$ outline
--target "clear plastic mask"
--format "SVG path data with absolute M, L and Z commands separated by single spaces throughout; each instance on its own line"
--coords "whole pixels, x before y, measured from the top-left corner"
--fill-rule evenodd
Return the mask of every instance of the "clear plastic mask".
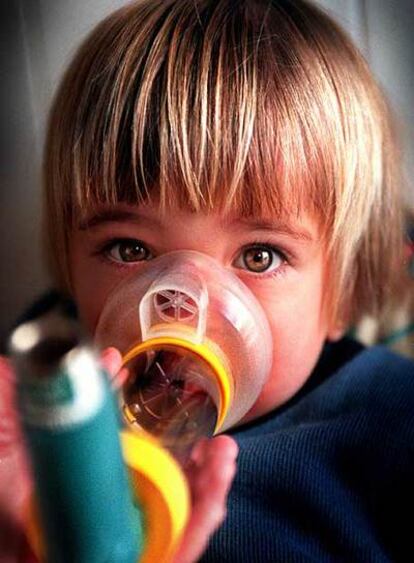
M 165 446 L 179 454 L 187 451 L 198 437 L 222 431 L 236 424 L 253 406 L 270 372 L 272 356 L 272 342 L 266 317 L 257 300 L 245 284 L 233 273 L 208 256 L 194 251 L 177 251 L 162 256 L 148 262 L 121 282 L 108 297 L 96 328 L 96 341 L 100 347 L 115 346 L 121 351 L 128 375 L 120 391 L 120 401 L 125 423 L 134 430 L 150 432 L 162 441 Z

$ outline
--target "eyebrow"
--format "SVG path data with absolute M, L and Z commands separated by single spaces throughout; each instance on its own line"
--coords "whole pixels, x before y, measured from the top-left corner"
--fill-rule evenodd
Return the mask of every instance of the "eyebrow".
M 97 212 L 95 215 L 80 222 L 77 228 L 82 231 L 97 227 L 103 224 L 113 222 L 122 222 L 126 221 L 138 224 L 146 224 L 152 226 L 158 227 L 162 224 L 155 218 L 150 218 L 145 215 L 125 210 L 110 209 Z
M 78 224 L 78 229 L 82 231 L 97 227 L 103 224 L 113 222 L 122 222 L 126 221 L 155 228 L 161 229 L 162 223 L 157 218 L 149 217 L 145 214 L 119 209 L 100 210 L 93 216 L 82 221 Z M 274 233 L 285 234 L 299 240 L 312 241 L 315 239 L 310 232 L 302 228 L 297 228 L 287 223 L 278 221 L 274 222 L 265 220 L 243 219 L 225 220 L 223 226 L 232 228 L 234 230 L 240 230 L 240 227 L 251 230 L 264 231 L 268 231 Z
M 231 222 L 230 226 L 237 229 L 236 225 L 242 225 L 246 228 L 254 230 L 261 230 L 270 232 L 288 235 L 298 240 L 313 241 L 314 237 L 309 231 L 303 228 L 298 228 L 293 226 L 288 223 L 278 221 L 274 222 L 265 220 L 238 219 Z

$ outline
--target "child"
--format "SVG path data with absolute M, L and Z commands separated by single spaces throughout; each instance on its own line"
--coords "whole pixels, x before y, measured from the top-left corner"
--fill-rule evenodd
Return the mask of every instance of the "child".
M 187 248 L 205 253 L 236 273 L 255 295 L 267 314 L 274 343 L 274 358 L 268 380 L 252 410 L 231 433 L 240 448 L 237 473 L 227 502 L 227 518 L 212 539 L 201 561 L 239 562 L 292 561 L 401 561 L 409 558 L 411 547 L 408 518 L 403 517 L 413 502 L 414 364 L 380 348 L 366 349 L 343 334 L 366 313 L 379 315 L 389 303 L 402 276 L 400 203 L 398 189 L 398 168 L 386 105 L 362 58 L 337 26 L 317 8 L 303 0 L 142 0 L 118 10 L 99 25 L 81 47 L 64 78 L 52 108 L 45 154 L 45 229 L 50 265 L 58 288 L 75 300 L 81 320 L 92 335 L 107 295 L 126 276 L 139 275 L 150 261 L 168 252 Z

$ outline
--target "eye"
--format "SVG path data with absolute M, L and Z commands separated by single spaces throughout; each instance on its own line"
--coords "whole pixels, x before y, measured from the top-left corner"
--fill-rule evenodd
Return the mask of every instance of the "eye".
M 118 262 L 129 263 L 146 261 L 152 257 L 151 252 L 149 250 L 141 241 L 133 239 L 124 239 L 122 240 L 117 240 L 113 241 L 107 245 L 104 250 L 105 254 L 112 259 Z
M 280 251 L 272 246 L 265 244 L 255 244 L 244 248 L 234 263 L 234 267 L 245 269 L 254 273 L 260 273 L 272 271 L 279 269 L 286 261 L 284 254 Z

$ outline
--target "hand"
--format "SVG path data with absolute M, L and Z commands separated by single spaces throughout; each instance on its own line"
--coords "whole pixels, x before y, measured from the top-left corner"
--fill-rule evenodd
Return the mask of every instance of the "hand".
M 24 531 L 24 521 L 26 504 L 32 489 L 29 466 L 25 451 L 24 442 L 15 406 L 15 377 L 10 363 L 7 359 L 0 357 L 0 549 L 2 563 L 38 563 L 29 546 Z M 189 521 L 177 552 L 172 563 L 193 563 L 201 556 L 211 536 L 224 519 L 227 494 L 234 476 L 236 467 L 237 445 L 230 437 L 220 436 L 209 440 L 201 440 L 193 450 L 186 472 L 189 482 L 192 500 L 192 510 Z M 114 386 L 119 387 L 126 372 L 120 371 L 121 357 L 117 350 L 110 348 L 102 353 L 101 360 L 103 365 L 112 377 Z
M 20 426 L 17 411 L 15 407 L 16 398 L 15 393 L 15 377 L 10 360 L 0 356 L 0 545 L 1 563 L 37 563 L 37 560 L 29 546 L 25 532 L 25 519 L 28 500 L 32 491 L 32 484 L 29 466 L 25 448 L 24 439 Z M 110 349 L 108 354 L 102 356 L 102 363 L 109 373 L 117 372 L 120 357 L 119 353 Z
M 189 520 L 178 550 L 171 563 L 192 563 L 198 560 L 206 548 L 211 536 L 223 522 L 226 516 L 226 502 L 228 493 L 236 471 L 236 460 L 238 449 L 236 442 L 230 437 L 222 435 L 211 439 L 202 439 L 195 445 L 186 473 L 190 487 L 192 502 L 192 509 Z
M 36 561 L 28 545 L 24 531 L 23 522 L 25 505 L 31 490 L 30 474 L 26 457 L 23 439 L 14 405 L 15 401 L 15 379 L 10 363 L 6 358 L 0 356 L 0 550 L 2 563 L 32 563 Z
M 236 460 L 238 449 L 236 442 L 228 436 L 219 436 L 211 439 L 202 439 L 194 447 L 185 471 L 190 487 L 192 506 L 190 517 L 177 551 L 171 563 L 192 563 L 198 560 L 206 548 L 211 536 L 224 520 L 226 513 L 226 499 L 236 471 Z M 102 354 L 108 371 L 113 374 L 117 374 L 113 381 L 115 387 L 121 386 L 127 374 L 126 370 L 119 371 L 121 366 L 121 357 L 118 351 L 113 348 L 109 348 Z

